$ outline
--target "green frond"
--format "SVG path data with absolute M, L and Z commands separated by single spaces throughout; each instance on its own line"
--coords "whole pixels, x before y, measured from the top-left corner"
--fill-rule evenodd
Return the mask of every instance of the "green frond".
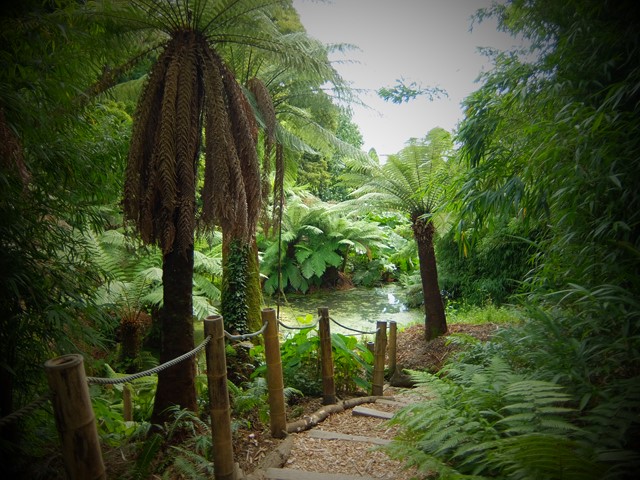
M 206 301 L 212 302 L 219 301 L 220 297 L 220 291 L 211 281 L 207 276 L 199 275 L 201 274 L 194 273 L 194 295 L 202 298 Z
M 458 475 L 505 475 L 509 478 L 535 479 L 540 478 L 603 478 L 609 467 L 603 462 L 596 460 L 595 445 L 589 446 L 589 432 L 571 422 L 575 410 L 563 405 L 572 399 L 563 387 L 551 382 L 525 379 L 514 373 L 509 365 L 495 356 L 488 365 L 450 364 L 443 378 L 423 372 L 411 372 L 419 387 L 433 395 L 433 399 L 407 407 L 396 414 L 392 422 L 402 427 L 401 439 L 407 442 L 394 447 L 396 454 L 402 452 L 414 461 L 422 461 L 421 466 L 454 478 Z
M 221 256 L 208 255 L 200 251 L 196 250 L 194 252 L 194 271 L 203 274 L 207 274 L 215 276 L 222 275 Z
M 603 467 L 592 460 L 593 451 L 584 450 L 581 445 L 574 441 L 562 436 L 534 433 L 528 434 L 506 439 L 500 443 L 500 448 L 494 454 L 492 461 L 511 478 L 536 479 L 540 478 L 551 479 L 572 479 L 576 480 L 601 479 L 606 471 Z

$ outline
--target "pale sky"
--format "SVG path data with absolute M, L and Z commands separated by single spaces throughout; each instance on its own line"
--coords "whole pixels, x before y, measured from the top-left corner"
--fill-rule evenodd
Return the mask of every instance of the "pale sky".
M 359 127 L 364 139 L 363 149 L 367 151 L 373 147 L 381 155 L 397 153 L 411 137 L 420 138 L 437 125 L 451 132 L 462 118 L 461 100 L 479 87 L 475 80 L 488 62 L 477 50 L 477 46 L 507 48 L 516 42 L 508 36 L 496 30 L 495 23 L 487 21 L 474 25 L 471 32 L 471 15 L 479 8 L 489 5 L 491 0 L 292 0 L 309 35 L 325 43 L 348 43 L 357 45 L 361 51 L 353 50 L 343 54 L 333 54 L 331 61 L 353 60 L 359 63 L 335 63 L 335 68 L 353 88 L 367 90 L 359 96 L 370 108 L 354 107 L 354 121 Z M 374 92 L 381 87 L 394 85 L 401 76 L 408 82 L 414 81 L 424 87 L 435 86 L 445 89 L 450 96 L 432 101 L 423 96 L 399 105 L 381 100 Z

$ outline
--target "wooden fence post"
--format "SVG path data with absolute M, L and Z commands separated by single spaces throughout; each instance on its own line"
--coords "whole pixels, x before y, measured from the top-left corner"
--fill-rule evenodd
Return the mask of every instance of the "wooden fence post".
M 126 382 L 123 386 L 122 396 L 123 394 L 123 417 L 124 421 L 133 421 L 133 410 L 132 389 L 132 385 Z
M 319 321 L 319 329 L 321 357 L 321 367 L 323 391 L 323 404 L 325 405 L 337 403 L 335 385 L 334 372 L 334 368 L 332 356 L 329 309 L 326 307 L 321 307 L 318 309 Z
M 372 395 L 377 396 L 383 396 L 384 375 L 385 359 L 387 337 L 387 332 L 386 334 L 387 325 L 387 321 L 377 321 L 377 329 L 375 338 L 374 359 L 372 390 Z
M 388 352 L 389 360 L 389 374 L 392 375 L 396 369 L 397 357 L 397 321 L 390 321 L 389 324 Z
M 366 344 L 367 349 L 373 354 L 375 353 L 375 343 L 370 341 L 367 341 Z
M 206 355 L 208 386 L 210 405 L 211 425 L 213 446 L 212 451 L 214 467 L 214 475 L 216 480 L 236 480 L 236 472 L 233 457 L 230 406 L 228 391 L 223 317 L 219 315 L 207 316 L 204 322 L 204 331 L 205 337 L 212 336 L 206 348 Z
M 44 364 L 52 397 L 52 402 L 57 429 L 60 437 L 65 468 L 68 476 L 71 480 L 93 479 L 106 479 L 106 474 L 101 452 L 93 408 L 91 403 L 86 375 L 83 364 L 83 356 L 76 354 L 70 354 L 47 360 Z
M 277 438 L 283 438 L 287 435 L 283 376 L 281 358 L 280 345 L 278 335 L 278 321 L 276 317 L 276 311 L 272 308 L 266 308 L 262 310 L 262 317 L 263 323 L 267 321 L 267 326 L 264 333 L 264 343 L 267 371 L 268 400 L 269 404 L 270 420 L 270 428 L 272 437 Z

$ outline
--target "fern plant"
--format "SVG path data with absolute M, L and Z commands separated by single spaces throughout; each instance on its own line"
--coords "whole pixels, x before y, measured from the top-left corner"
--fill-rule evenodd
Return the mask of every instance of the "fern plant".
M 227 382 L 232 402 L 232 429 L 237 430 L 242 427 L 250 428 L 257 423 L 268 424 L 269 420 L 268 387 L 266 379 L 262 377 L 256 377 L 241 386 L 237 386 L 231 382 Z M 295 388 L 291 387 L 284 387 L 284 393 L 285 401 L 289 401 L 294 398 L 302 397 L 303 393 Z
M 144 312 L 149 306 L 162 307 L 162 259 L 159 250 L 150 247 L 140 248 L 125 234 L 118 230 L 108 230 L 99 235 L 90 236 L 95 262 L 105 275 L 106 281 L 96 294 L 97 301 L 100 305 L 112 307 L 118 311 L 137 318 L 135 312 Z M 212 247 L 199 243 L 194 254 L 193 297 L 194 316 L 201 318 L 217 313 L 215 306 L 220 301 L 220 291 L 213 281 L 221 275 L 221 254 L 218 238 L 217 243 Z
M 390 455 L 403 459 L 424 473 L 435 472 L 443 479 L 482 478 L 555 479 L 601 479 L 607 474 L 607 466 L 596 461 L 596 448 L 590 441 L 589 433 L 572 422 L 576 410 L 566 405 L 572 399 L 561 386 L 552 382 L 533 380 L 515 372 L 503 361 L 496 357 L 487 366 L 463 364 L 449 365 L 446 377 L 422 372 L 412 372 L 415 381 L 431 396 L 430 400 L 407 407 L 398 413 L 392 422 L 401 426 L 404 431 L 389 448 Z

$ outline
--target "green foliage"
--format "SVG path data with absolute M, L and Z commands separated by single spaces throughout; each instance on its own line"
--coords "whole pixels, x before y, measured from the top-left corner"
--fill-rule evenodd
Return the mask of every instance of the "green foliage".
M 285 340 L 281 346 L 281 354 L 284 382 L 286 386 L 310 396 L 318 396 L 322 394 L 322 386 L 320 356 L 320 338 L 312 328 L 305 328 Z M 337 393 L 352 394 L 360 390 L 369 391 L 371 383 L 370 379 L 372 372 L 373 356 L 369 350 L 355 338 L 332 332 L 331 337 L 335 384 Z M 263 366 L 256 370 L 256 375 L 261 374 L 267 368 Z
M 439 87 L 423 87 L 414 81 L 407 84 L 407 81 L 403 78 L 396 80 L 396 84 L 391 87 L 382 87 L 377 90 L 377 95 L 386 101 L 390 101 L 396 104 L 399 104 L 413 100 L 419 96 L 427 96 L 430 101 L 444 97 L 448 97 L 447 91 Z
M 118 435 L 113 435 L 122 428 L 128 428 L 123 422 L 123 389 L 128 388 L 131 394 L 133 410 L 132 411 L 133 421 L 143 424 L 148 421 L 151 416 L 157 381 L 157 376 L 146 376 L 125 384 L 118 384 L 110 386 L 91 385 L 90 390 L 94 404 L 94 410 L 100 414 L 96 413 L 96 418 L 99 419 L 98 424 L 99 432 L 107 439 L 112 435 L 116 444 Z M 105 363 L 102 374 L 107 378 L 118 378 L 126 376 L 127 374 L 116 372 L 109 365 Z M 157 366 L 157 361 L 155 365 L 148 365 L 147 369 Z
M 371 388 L 371 380 L 373 372 L 373 355 L 364 343 L 357 341 L 359 340 L 355 337 L 335 333 L 331 335 L 332 349 L 332 354 L 334 365 L 334 377 L 337 393 L 347 394 L 359 391 L 369 392 Z
M 638 375 L 638 329 L 640 286 L 637 273 L 640 265 L 640 198 L 637 193 L 640 142 L 634 133 L 639 125 L 637 86 L 640 73 L 628 60 L 640 57 L 638 33 L 627 5 L 588 1 L 580 3 L 580 14 L 576 16 L 570 5 L 541 2 L 515 2 L 508 8 L 496 8 L 491 12 L 505 29 L 530 36 L 535 55 L 525 61 L 516 54 L 496 54 L 494 69 L 485 76 L 483 86 L 466 100 L 467 116 L 458 133 L 464 145 L 461 153 L 471 167 L 463 188 L 466 234 L 482 234 L 486 226 L 514 216 L 537 233 L 535 268 L 525 281 L 533 302 L 545 306 L 550 312 L 532 317 L 528 325 L 534 330 L 562 331 L 572 339 L 564 342 L 583 358 L 599 358 L 605 362 L 599 365 L 613 372 L 617 365 L 628 365 L 608 379 Z M 582 384 L 589 376 L 585 368 Z
M 146 467 L 139 469 L 140 478 L 145 478 L 140 473 L 151 470 L 152 473 L 158 474 L 167 479 L 171 478 L 184 477 L 196 479 L 212 477 L 214 473 L 212 459 L 212 438 L 210 426 L 191 411 L 173 407 L 170 412 L 172 420 L 162 427 L 162 433 L 159 439 L 155 435 L 150 437 L 144 446 L 138 460 L 143 459 L 142 466 Z M 164 454 L 168 449 L 172 453 L 169 455 Z M 175 439 L 181 440 L 177 446 Z M 145 455 L 148 451 L 149 455 Z
M 232 332 L 245 333 L 249 331 L 247 323 L 248 310 L 247 287 L 249 263 L 248 261 L 251 250 L 250 246 L 239 240 L 235 240 L 230 243 L 228 252 L 224 260 L 226 268 L 223 277 L 223 282 L 221 304 L 221 310 L 224 316 L 226 326 L 228 331 Z
M 350 256 L 366 254 L 383 246 L 380 229 L 375 224 L 352 218 L 341 212 L 341 206 L 332 206 L 312 198 L 306 201 L 299 197 L 288 198 L 283 220 L 282 248 L 275 242 L 270 244 L 265 250 L 262 265 L 262 273 L 269 276 L 264 285 L 265 294 L 273 294 L 278 289 L 278 273 L 281 269 L 280 287 L 284 291 L 289 290 L 306 292 L 312 287 L 318 287 L 322 285 L 335 286 L 339 280 L 337 272 L 343 273 Z M 280 264 L 277 258 L 280 252 Z
M 137 480 L 141 480 L 148 477 L 154 459 L 157 455 L 163 443 L 163 436 L 159 433 L 153 433 L 144 442 L 136 459 L 135 465 L 133 473 L 133 478 Z
M 486 366 L 463 364 L 450 364 L 446 370 L 447 376 L 442 378 L 426 373 L 414 372 L 413 377 L 431 398 L 427 401 L 407 407 L 397 414 L 392 422 L 403 427 L 403 432 L 388 450 L 399 459 L 403 457 L 424 472 L 430 471 L 438 473 L 441 478 L 519 478 L 523 479 L 604 478 L 608 466 L 595 460 L 597 445 L 589 442 L 589 433 L 572 422 L 575 409 L 566 406 L 571 397 L 560 385 L 552 382 L 532 380 L 514 372 L 506 363 L 494 357 Z
M 449 297 L 472 305 L 481 305 L 487 301 L 499 305 L 506 302 L 519 291 L 520 286 L 532 268 L 533 246 L 532 233 L 527 232 L 521 221 L 512 221 L 505 225 L 496 226 L 484 236 L 470 249 L 465 249 L 461 242 L 455 240 L 456 233 L 453 229 L 436 241 L 436 248 L 440 287 L 446 291 Z M 526 234 L 529 238 L 523 238 Z
M 298 163 L 296 183 L 323 201 L 343 201 L 348 199 L 351 190 L 341 182 L 341 176 L 346 168 L 344 159 L 353 156 L 341 151 L 337 148 L 332 148 L 332 153 L 317 154 L 303 153 Z M 349 113 L 340 108 L 334 134 L 341 141 L 356 148 L 362 147 L 363 141 L 357 126 L 352 121 Z
M 369 261 L 365 260 L 361 261 L 361 266 L 356 265 L 352 280 L 355 285 L 367 287 L 372 287 L 380 285 L 384 281 L 388 281 L 394 278 L 398 267 L 387 257 L 383 257 L 381 258 L 376 258 Z
M 482 306 L 471 306 L 463 303 L 449 302 L 447 305 L 447 317 L 454 323 L 464 323 L 477 325 L 488 323 L 511 325 L 519 323 L 523 320 L 524 313 L 518 308 L 511 306 L 497 306 L 489 302 Z
M 255 376 L 251 381 L 247 382 L 241 386 L 237 386 L 231 382 L 228 383 L 232 406 L 232 428 L 237 430 L 239 427 L 252 428 L 257 428 L 261 425 L 267 425 L 269 421 L 268 387 L 266 377 Z M 295 398 L 301 397 L 303 393 L 296 389 L 291 387 L 284 387 L 284 393 L 285 401 L 289 401 Z
M 96 304 L 94 293 L 102 281 L 85 232 L 91 227 L 102 229 L 117 217 L 113 206 L 119 199 L 120 181 L 131 120 L 118 104 L 106 101 L 86 109 L 82 94 L 95 79 L 103 63 L 114 60 L 113 38 L 106 38 L 98 20 L 91 23 L 95 29 L 85 30 L 88 24 L 79 12 L 79 5 L 68 2 L 55 6 L 26 1 L 17 8 L 4 9 L 0 18 L 2 51 L 0 74 L 0 122 L 2 126 L 2 164 L 0 168 L 0 269 L 2 273 L 0 283 L 0 354 L 2 409 L 16 410 L 41 393 L 46 383 L 41 366 L 45 360 L 64 353 L 97 352 L 111 347 L 115 324 Z M 28 428 L 21 428 L 16 447 L 31 444 L 34 433 Z M 22 451 L 27 459 L 31 453 L 31 446 Z M 2 416 L 11 412 L 2 410 Z
M 162 256 L 159 250 L 153 247 L 143 247 L 127 235 L 119 230 L 107 230 L 99 235 L 91 237 L 93 258 L 105 276 L 106 282 L 96 291 L 97 303 L 108 308 L 119 308 L 128 311 L 143 310 L 151 306 L 162 307 Z M 208 249 L 199 245 L 203 249 L 194 251 L 193 300 L 194 316 L 199 319 L 218 312 L 214 305 L 218 303 L 220 298 L 220 292 L 213 281 L 221 275 L 221 256 L 218 250 Z
M 401 213 L 411 219 L 422 216 L 431 221 L 434 215 L 443 204 L 449 171 L 446 160 L 452 149 L 451 135 L 439 127 L 429 132 L 424 139 L 411 141 L 399 154 L 390 156 L 383 166 L 371 159 L 366 163 L 354 161 L 349 163 L 350 171 L 345 177 L 346 181 L 359 187 L 354 193 L 362 211 L 366 205 L 372 210 Z
M 638 421 L 628 412 L 637 411 L 640 395 L 636 387 L 640 373 L 639 303 L 640 197 L 637 192 L 640 143 L 635 133 L 639 126 L 637 86 L 640 76 L 636 61 L 640 56 L 636 15 L 628 2 L 609 3 L 590 0 L 571 4 L 516 0 L 505 6 L 495 6 L 479 15 L 493 15 L 505 30 L 525 36 L 531 43 L 531 54 L 523 57 L 522 52 L 494 53 L 495 68 L 484 76 L 481 88 L 465 100 L 466 118 L 459 127 L 462 157 L 470 168 L 459 193 L 461 216 L 456 239 L 463 248 L 515 218 L 524 228 L 519 236 L 535 240 L 531 270 L 523 279 L 528 314 L 522 324 L 503 332 L 496 352 L 531 379 L 561 383 L 569 394 L 585 438 L 580 439 L 593 450 L 594 472 L 602 471 L 602 478 L 631 478 L 638 467 L 637 442 Z M 522 472 L 502 456 L 501 468 L 522 476 Z M 524 449 L 508 451 L 512 458 L 524 461 Z M 610 420 L 606 423 L 598 412 L 608 412 Z M 564 455 L 567 448 L 566 441 L 557 448 Z M 542 445 L 533 438 L 532 449 Z
M 318 396 L 322 394 L 322 388 L 320 366 L 319 351 L 320 345 L 319 338 L 311 328 L 301 330 L 281 344 L 281 354 L 283 373 L 283 377 L 285 385 L 298 389 L 306 395 L 311 396 Z

